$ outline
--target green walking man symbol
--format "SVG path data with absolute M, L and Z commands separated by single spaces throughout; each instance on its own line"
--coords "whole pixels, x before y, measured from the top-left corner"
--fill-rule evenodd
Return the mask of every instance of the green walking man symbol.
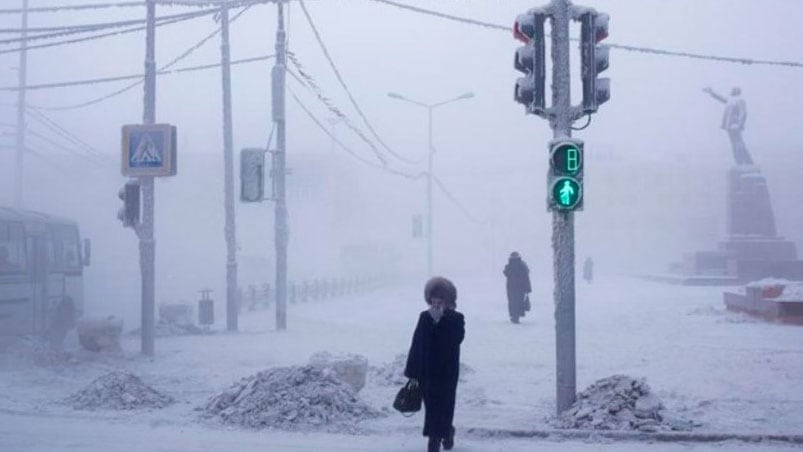
M 560 200 L 561 204 L 566 206 L 571 205 L 573 198 L 575 194 L 575 190 L 569 179 L 564 180 L 562 186 L 559 191 Z

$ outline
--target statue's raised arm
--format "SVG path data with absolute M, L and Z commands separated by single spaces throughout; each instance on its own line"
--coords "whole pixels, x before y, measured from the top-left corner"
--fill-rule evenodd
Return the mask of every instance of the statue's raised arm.
M 702 90 L 707 93 L 716 100 L 720 102 L 721 103 L 727 103 L 727 99 L 723 96 L 717 93 L 710 87 L 706 87 Z

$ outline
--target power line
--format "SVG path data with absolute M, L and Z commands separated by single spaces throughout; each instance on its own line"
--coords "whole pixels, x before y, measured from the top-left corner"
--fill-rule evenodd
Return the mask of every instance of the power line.
M 360 137 L 371 149 L 377 158 L 383 165 L 387 165 L 387 161 L 373 142 L 352 122 L 348 116 L 335 106 L 332 100 L 323 94 L 323 91 L 311 75 L 306 72 L 296 56 L 292 52 L 288 52 L 287 57 L 293 64 L 303 80 L 300 77 L 288 70 L 288 72 L 304 87 L 311 90 L 316 96 L 335 116 L 343 121 L 347 127 Z
M 0 54 L 16 53 L 25 50 L 30 50 L 64 45 L 100 39 L 107 37 L 130 33 L 144 30 L 147 26 L 139 26 L 113 32 L 104 33 L 85 37 L 65 40 L 43 44 L 23 46 L 17 48 L 0 51 Z M 180 22 L 215 13 L 215 10 L 205 10 L 200 12 L 190 13 L 181 17 L 170 20 L 166 20 L 155 25 L 160 26 L 174 24 Z
M 122 88 L 100 97 L 96 98 L 76 104 L 54 107 L 45 107 L 33 106 L 31 107 L 38 110 L 59 111 L 71 110 L 90 106 L 99 103 L 124 93 L 142 84 L 144 80 L 144 76 L 139 76 L 139 80 Z M 169 62 L 158 69 L 157 73 L 165 71 L 177 63 L 190 55 L 219 33 L 221 29 L 219 26 L 217 29 L 186 50 L 181 54 Z M 230 24 L 237 20 L 246 11 L 251 7 L 247 6 L 230 19 Z M 186 71 L 192 70 L 191 67 L 183 70 Z
M 24 31 L 31 32 L 40 32 L 44 34 L 35 35 L 17 38 L 11 38 L 0 40 L 0 44 L 5 44 L 53 38 L 101 30 L 111 28 L 119 28 L 146 23 L 146 19 L 135 19 L 131 20 L 90 24 L 49 27 L 36 27 L 0 29 L 0 33 L 20 33 Z M 218 10 L 216 9 L 197 12 L 185 13 L 163 16 L 156 18 L 157 23 L 174 19 L 187 17 L 188 18 L 198 17 L 207 13 L 214 13 Z
M 27 108 L 27 112 L 33 119 L 52 131 L 76 145 L 84 149 L 89 153 L 98 158 L 108 162 L 111 161 L 110 157 L 104 154 L 75 135 L 44 114 L 31 108 Z
M 108 83 L 143 78 L 143 74 L 130 74 L 132 75 L 116 76 L 79 80 L 60 82 L 54 82 L 22 86 L 4 86 L 0 87 L 0 91 L 16 91 L 21 89 L 28 90 L 37 90 L 81 86 Z M 170 75 L 178 73 L 198 71 L 216 68 L 221 66 L 221 63 L 211 63 L 207 64 L 169 70 L 163 70 L 157 71 L 157 75 Z M 272 54 L 235 60 L 230 61 L 231 66 L 269 60 L 275 56 Z
M 730 57 L 708 54 L 675 51 L 655 48 L 611 43 L 607 45 L 613 49 L 666 56 L 681 57 L 730 63 L 736 63 L 750 65 L 761 65 L 795 67 L 803 67 L 803 62 L 776 60 L 767 60 L 736 57 Z M 370 0 L 372 1 L 423 14 L 472 25 L 509 32 L 511 32 L 511 27 L 481 21 L 457 16 L 410 5 L 391 0 Z
M 447 197 L 452 203 L 456 205 L 461 212 L 472 222 L 476 224 L 487 224 L 489 221 L 481 221 L 475 218 L 457 199 L 445 186 L 442 181 L 433 174 L 432 177 L 433 180 L 440 189 Z
M 101 163 L 93 158 L 93 156 L 89 156 L 74 149 L 66 146 L 36 131 L 29 128 L 25 131 L 31 136 L 37 138 L 45 142 L 74 156 L 79 157 L 86 160 L 88 156 L 90 161 L 96 165 L 101 166 Z
M 93 9 L 100 9 L 116 7 L 131 7 L 144 6 L 147 4 L 143 1 L 129 1 L 127 2 L 92 4 L 64 5 L 60 6 L 42 7 L 35 7 L 24 9 L 20 8 L 0 9 L 0 14 L 19 14 L 25 11 L 29 13 L 62 12 L 60 11 L 73 11 Z
M 396 176 L 399 176 L 409 180 L 419 180 L 427 175 L 423 171 L 416 174 L 410 174 L 385 166 L 379 165 L 362 157 L 347 146 L 328 130 L 323 124 L 303 103 L 291 88 L 288 87 L 291 96 L 299 106 L 319 128 L 337 144 L 341 148 L 358 161 L 372 168 L 380 170 Z M 478 224 L 486 224 L 489 222 L 477 220 L 459 201 L 446 187 L 444 183 L 433 175 L 432 178 L 440 189 L 455 206 L 472 222 Z
M 292 89 L 288 87 L 288 91 L 299 106 L 321 130 L 331 138 L 338 145 L 351 156 L 362 163 L 376 169 L 382 169 L 383 167 L 359 155 L 334 136 L 303 103 Z
M 378 134 L 360 107 L 347 85 L 328 50 L 309 13 L 303 0 L 298 0 L 300 6 L 313 33 L 329 64 L 336 76 L 340 84 L 347 94 L 352 104 L 368 129 L 380 144 L 384 148 L 396 158 L 408 164 L 416 164 L 421 162 L 411 160 L 399 154 L 391 149 Z

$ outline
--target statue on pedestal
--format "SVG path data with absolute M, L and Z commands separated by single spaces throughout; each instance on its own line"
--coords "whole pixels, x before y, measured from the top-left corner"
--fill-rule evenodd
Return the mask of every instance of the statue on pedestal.
M 747 117 L 746 103 L 741 96 L 741 89 L 735 86 L 731 91 L 731 97 L 727 98 L 713 91 L 709 86 L 702 90 L 709 94 L 716 100 L 722 103 L 726 104 L 722 119 L 721 128 L 727 132 L 730 140 L 734 157 L 737 165 L 753 165 L 753 161 L 742 136 Z

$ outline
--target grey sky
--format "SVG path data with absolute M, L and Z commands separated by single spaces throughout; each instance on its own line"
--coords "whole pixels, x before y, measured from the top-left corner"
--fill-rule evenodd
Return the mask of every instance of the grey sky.
M 424 102 L 437 102 L 471 90 L 477 97 L 437 109 L 435 119 L 436 172 L 478 218 L 495 218 L 494 233 L 480 232 L 442 197 L 437 200 L 436 234 L 442 234 L 436 259 L 451 262 L 469 247 L 484 241 L 482 258 L 501 260 L 513 246 L 545 263 L 549 257 L 549 218 L 544 209 L 544 177 L 547 162 L 546 143 L 552 135 L 545 121 L 525 115 L 511 97 L 517 74 L 511 65 L 517 44 L 510 33 L 425 16 L 367 0 L 308 0 L 307 7 L 347 83 L 385 141 L 400 153 L 419 159 L 426 152 L 426 111 L 386 97 L 391 90 Z M 663 263 L 688 245 L 714 241 L 720 234 L 724 173 L 732 161 L 725 134 L 718 129 L 722 108 L 700 90 L 707 85 L 726 94 L 733 85 L 741 85 L 749 110 L 745 139 L 769 180 L 781 232 L 799 241 L 803 218 L 798 212 L 801 135 L 799 124 L 803 107 L 803 69 L 719 63 L 611 50 L 611 67 L 604 75 L 612 79 L 612 98 L 594 117 L 590 128 L 575 135 L 586 141 L 588 187 L 585 212 L 578 214 L 578 253 L 610 253 L 612 244 L 621 245 L 600 231 L 609 230 L 620 239 L 638 237 L 650 244 L 665 243 L 658 259 Z M 799 24 L 803 22 L 803 2 L 782 0 L 591 0 L 582 3 L 611 14 L 609 42 L 735 57 L 803 61 Z M 157 120 L 178 125 L 181 155 L 219 153 L 222 146 L 219 70 L 158 78 Z M 138 73 L 142 70 L 145 34 L 134 34 L 90 43 L 29 52 L 29 79 L 32 84 Z M 182 164 L 177 179 L 157 182 L 157 234 L 162 244 L 188 237 L 166 209 L 181 200 L 197 203 L 184 213 L 189 224 L 208 220 L 214 226 L 191 237 L 201 243 L 214 243 L 222 275 L 222 184 L 214 167 Z M 716 205 L 714 214 L 698 207 L 687 222 L 661 223 L 662 206 L 618 222 L 601 206 L 615 202 L 622 214 L 631 203 L 651 200 L 649 190 L 621 191 L 625 198 L 610 200 L 609 180 L 638 173 L 643 162 L 673 164 L 664 192 L 674 184 L 712 189 L 701 205 Z M 138 88 L 106 102 L 78 110 L 47 114 L 117 161 L 121 125 L 141 121 L 142 89 Z M 254 63 L 233 69 L 235 148 L 264 145 L 270 128 L 269 63 Z M 423 186 L 364 170 L 341 152 L 329 157 L 364 181 L 363 195 L 369 197 L 374 186 L 399 197 L 381 209 L 388 222 L 402 223 L 395 233 L 409 234 L 409 215 L 423 209 Z M 290 6 L 290 47 L 328 95 L 359 125 L 360 121 L 324 59 L 296 2 Z M 258 4 L 232 26 L 232 57 L 240 59 L 274 52 L 275 7 Z M 502 25 L 511 25 L 516 15 L 542 3 L 529 1 L 408 1 L 412 4 Z M 288 98 L 289 165 L 304 173 L 294 155 L 331 152 L 331 143 Z M 158 29 L 158 66 L 170 60 L 216 28 L 210 17 Z M 31 92 L 27 102 L 37 106 L 58 106 L 88 100 L 126 85 L 121 83 Z M 144 8 L 31 16 L 30 26 L 102 22 L 144 16 Z M 269 219 L 252 207 L 238 206 L 239 232 L 245 247 L 260 245 L 258 253 L 270 253 Z M 101 188 L 85 178 L 86 189 L 105 193 L 96 215 L 105 218 L 87 229 L 120 232 L 114 218 L 119 171 L 109 168 Z M 31 189 L 34 207 L 66 210 L 61 193 L 48 193 L 48 183 Z M 218 62 L 219 39 L 215 38 L 178 66 Z M 0 55 L 0 86 L 16 85 L 17 54 Z M 10 168 L 11 152 L 6 150 L 1 162 L 0 204 L 11 203 Z M 289 85 L 322 120 L 330 116 L 310 94 L 291 80 Z M 371 151 L 341 125 L 336 134 L 368 159 Z M 291 226 L 316 221 L 314 214 L 290 206 Z M 15 123 L 13 108 L 0 108 L 0 123 Z M 134 238 L 126 231 L 126 250 L 116 250 L 122 256 L 135 252 Z M 0 16 L 0 27 L 19 27 L 17 16 Z M 157 14 L 173 14 L 189 9 L 159 6 Z M 31 0 L 31 7 L 58 4 L 65 0 Z M 3 91 L 0 103 L 14 104 L 15 94 Z M 162 245 L 160 257 L 181 253 Z M 631 235 L 628 226 L 656 231 Z M 290 244 L 304 242 L 303 232 L 292 236 Z M 248 221 L 266 221 L 257 232 Z M 3 7 L 16 7 L 18 0 L 3 0 Z M 650 176 L 633 179 L 634 183 L 648 184 Z M 86 213 L 74 200 L 69 206 Z

